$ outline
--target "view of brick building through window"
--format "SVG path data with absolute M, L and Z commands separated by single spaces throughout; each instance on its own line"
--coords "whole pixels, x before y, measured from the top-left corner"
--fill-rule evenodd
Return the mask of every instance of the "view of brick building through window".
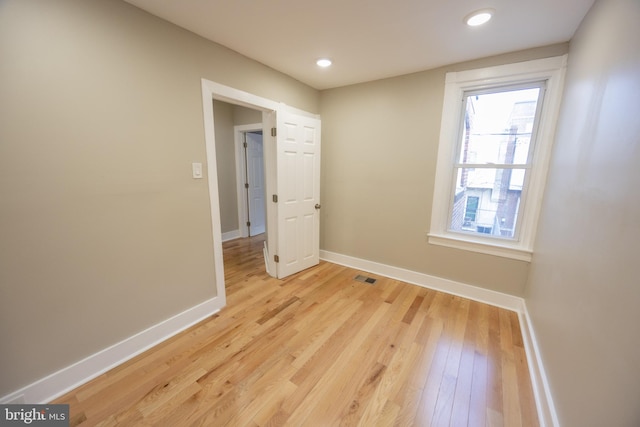
M 466 108 L 459 145 L 457 162 L 455 166 L 456 182 L 451 213 L 450 231 L 487 235 L 509 239 L 515 239 L 522 193 L 525 188 L 528 169 L 533 145 L 532 138 L 534 132 L 541 87 L 533 87 L 508 90 L 496 90 L 491 92 L 465 94 Z

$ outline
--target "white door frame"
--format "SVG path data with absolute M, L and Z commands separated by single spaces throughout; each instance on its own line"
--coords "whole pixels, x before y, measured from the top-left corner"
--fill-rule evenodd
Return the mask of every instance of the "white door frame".
M 205 144 L 207 163 L 206 171 L 208 181 L 210 202 L 215 275 L 216 281 L 216 306 L 221 307 L 226 306 L 226 298 L 220 215 L 220 208 L 217 173 L 215 130 L 213 106 L 213 99 L 262 111 L 263 115 L 262 125 L 266 128 L 275 127 L 275 115 L 272 113 L 282 107 L 277 102 L 264 98 L 205 79 L 201 79 Z M 275 144 L 267 139 L 273 140 L 269 133 L 263 132 L 263 140 L 265 144 L 265 184 L 268 195 L 272 193 L 275 183 Z M 275 251 L 276 246 L 275 223 L 272 225 L 271 221 L 277 221 L 276 215 L 270 211 L 276 208 L 267 203 L 267 253 Z M 276 270 L 275 261 L 266 256 L 265 257 L 267 271 L 271 274 L 275 274 Z M 268 154 L 270 150 L 272 146 L 274 153 Z
M 226 299 L 219 198 L 216 159 L 216 148 L 213 106 L 213 99 L 262 111 L 262 119 L 265 169 L 266 219 L 267 246 L 265 250 L 265 260 L 267 272 L 272 276 L 276 277 L 277 272 L 275 260 L 268 254 L 275 254 L 277 246 L 277 215 L 276 204 L 271 202 L 271 195 L 277 194 L 276 189 L 277 179 L 276 172 L 276 144 L 275 137 L 271 136 L 271 129 L 276 127 L 276 112 L 285 110 L 301 115 L 320 119 L 320 116 L 262 97 L 211 81 L 203 78 L 201 82 L 202 88 L 203 114 L 207 166 L 206 171 L 208 180 L 211 216 L 215 274 L 216 280 L 216 306 L 221 308 L 226 305 Z
M 248 208 L 246 194 L 246 189 L 244 186 L 246 175 L 246 166 L 244 161 L 245 155 L 243 135 L 247 132 L 258 131 L 263 131 L 263 123 L 256 123 L 254 124 L 240 125 L 234 126 L 235 151 L 236 171 L 237 194 L 238 210 L 238 220 L 240 237 L 245 238 L 249 235 L 246 223 L 246 218 L 248 218 Z

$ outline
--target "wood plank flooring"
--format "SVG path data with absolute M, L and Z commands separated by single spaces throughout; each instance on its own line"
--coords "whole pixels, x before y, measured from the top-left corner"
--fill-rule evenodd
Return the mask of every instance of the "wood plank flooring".
M 517 315 L 513 312 L 326 262 L 284 280 L 271 279 L 263 270 L 262 236 L 224 243 L 227 306 L 220 312 L 53 402 L 70 404 L 71 426 L 385 426 L 538 426 L 538 419 Z M 358 273 L 378 279 L 374 285 L 353 280 Z

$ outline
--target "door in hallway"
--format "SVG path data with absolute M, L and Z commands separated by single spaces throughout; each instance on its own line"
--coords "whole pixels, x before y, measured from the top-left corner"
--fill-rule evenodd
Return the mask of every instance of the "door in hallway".
M 262 132 L 246 132 L 246 159 L 247 179 L 248 183 L 247 194 L 249 217 L 249 235 L 254 236 L 265 232 L 265 196 L 264 173 L 263 146 Z

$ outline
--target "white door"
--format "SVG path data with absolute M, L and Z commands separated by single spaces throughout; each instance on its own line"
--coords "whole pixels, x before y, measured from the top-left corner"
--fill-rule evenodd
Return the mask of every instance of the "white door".
M 265 232 L 265 198 L 264 175 L 263 148 L 263 141 L 262 134 L 247 132 L 246 135 L 247 148 L 246 153 L 247 158 L 248 200 L 249 222 L 249 233 L 251 237 Z
M 282 278 L 318 264 L 319 260 L 320 160 L 321 123 L 319 119 L 299 115 L 286 111 L 278 111 L 277 116 L 277 232 L 278 236 L 277 253 L 279 260 L 277 267 L 277 277 Z

